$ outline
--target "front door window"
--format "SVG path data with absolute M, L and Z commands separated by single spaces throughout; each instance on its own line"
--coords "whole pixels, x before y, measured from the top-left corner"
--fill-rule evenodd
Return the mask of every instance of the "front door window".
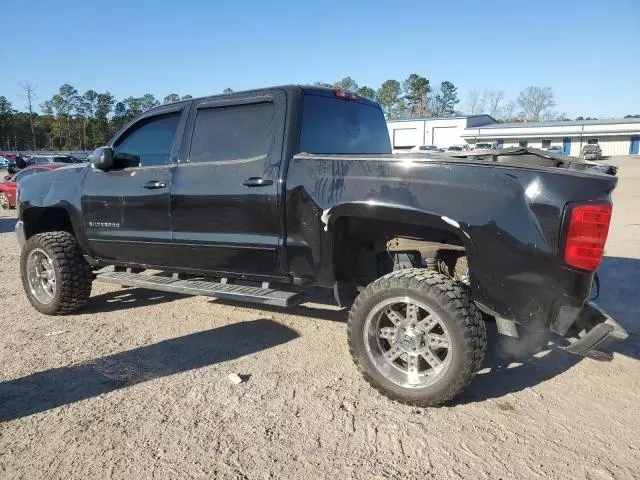
M 114 148 L 114 155 L 117 160 L 126 164 L 119 166 L 148 166 L 169 165 L 174 137 L 180 117 L 178 113 L 158 117 L 154 117 L 148 120 L 143 120 L 137 124 L 115 143 Z

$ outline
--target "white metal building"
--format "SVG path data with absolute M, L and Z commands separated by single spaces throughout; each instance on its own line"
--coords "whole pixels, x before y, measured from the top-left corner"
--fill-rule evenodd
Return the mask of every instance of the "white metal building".
M 466 128 L 461 135 L 469 144 L 482 143 L 492 143 L 505 147 L 527 146 L 534 148 L 545 148 L 551 146 L 561 146 L 566 154 L 579 157 L 582 146 L 586 144 L 600 144 L 603 156 L 622 155 L 638 155 L 640 151 L 640 118 L 628 119 L 573 121 L 503 124 L 496 123 L 475 128 Z
M 496 123 L 495 119 L 488 115 L 474 115 L 476 116 L 432 118 L 391 121 L 387 124 L 393 150 L 400 150 L 409 149 L 418 145 L 435 145 L 440 148 L 447 148 L 454 145 L 463 145 L 467 143 L 462 136 L 466 129 L 479 127 Z
M 439 148 L 447 148 L 454 145 L 474 145 L 478 143 L 491 143 L 503 148 L 522 146 L 541 148 L 556 146 L 562 147 L 566 154 L 579 157 L 582 146 L 586 144 L 600 144 L 603 156 L 622 155 L 640 155 L 640 118 L 605 120 L 568 121 L 529 123 L 499 124 L 490 115 L 473 115 L 475 116 L 433 118 L 391 121 L 387 123 L 392 146 L 395 151 L 402 151 L 418 145 L 435 145 Z

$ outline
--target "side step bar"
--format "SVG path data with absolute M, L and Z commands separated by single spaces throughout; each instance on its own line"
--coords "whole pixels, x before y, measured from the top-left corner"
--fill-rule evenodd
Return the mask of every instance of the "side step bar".
M 96 280 L 108 283 L 190 295 L 207 296 L 223 299 L 248 302 L 285 307 L 296 305 L 302 302 L 304 296 L 300 293 L 272 289 L 263 284 L 266 288 L 238 285 L 194 279 L 182 279 L 171 277 L 146 275 L 137 273 L 117 272 L 105 272 L 97 275 Z

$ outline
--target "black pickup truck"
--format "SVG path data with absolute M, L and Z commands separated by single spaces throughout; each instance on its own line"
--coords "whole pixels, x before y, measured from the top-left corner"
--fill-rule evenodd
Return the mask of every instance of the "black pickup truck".
M 356 365 L 371 385 L 390 397 L 410 404 L 431 405 L 445 403 L 463 390 L 481 367 L 487 343 L 485 319 L 495 317 L 499 332 L 516 337 L 522 328 L 549 329 L 567 338 L 566 350 L 599 359 L 611 358 L 603 347 L 613 339 L 626 339 L 626 332 L 588 299 L 607 236 L 612 208 L 610 194 L 617 182 L 615 171 L 607 166 L 526 151 L 495 151 L 476 156 L 468 152 L 448 155 L 392 154 L 385 119 L 378 104 L 345 91 L 312 87 L 284 86 L 183 101 L 153 108 L 134 120 L 92 156 L 90 165 L 74 165 L 27 179 L 19 187 L 19 220 L 15 229 L 22 247 L 21 269 L 24 288 L 33 307 L 46 314 L 66 314 L 84 306 L 94 281 L 286 307 L 303 301 L 320 288 L 332 293 L 340 306 L 349 307 L 348 344 Z

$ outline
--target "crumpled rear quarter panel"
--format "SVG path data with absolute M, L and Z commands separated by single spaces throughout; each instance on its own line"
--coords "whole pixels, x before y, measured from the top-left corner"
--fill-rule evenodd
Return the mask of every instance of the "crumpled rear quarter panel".
M 309 156 L 303 154 L 295 157 L 290 163 L 287 184 L 287 219 L 303 218 L 303 222 L 288 221 L 288 241 L 292 246 L 289 261 L 290 269 L 302 276 L 317 275 L 328 283 L 327 272 L 322 270 L 322 256 L 330 255 L 328 238 L 318 244 L 315 235 L 331 236 L 331 226 L 341 214 L 376 217 L 394 211 L 393 220 L 417 222 L 449 229 L 457 234 L 466 247 L 474 299 L 502 316 L 521 322 L 547 324 L 560 303 L 580 304 L 589 293 L 593 275 L 563 267 L 560 245 L 564 209 L 567 202 L 598 199 L 610 200 L 609 193 L 617 183 L 615 177 L 581 173 L 568 173 L 556 168 L 534 169 L 492 164 L 403 160 L 392 157 L 382 159 Z M 328 233 L 319 217 L 323 212 L 328 220 Z

